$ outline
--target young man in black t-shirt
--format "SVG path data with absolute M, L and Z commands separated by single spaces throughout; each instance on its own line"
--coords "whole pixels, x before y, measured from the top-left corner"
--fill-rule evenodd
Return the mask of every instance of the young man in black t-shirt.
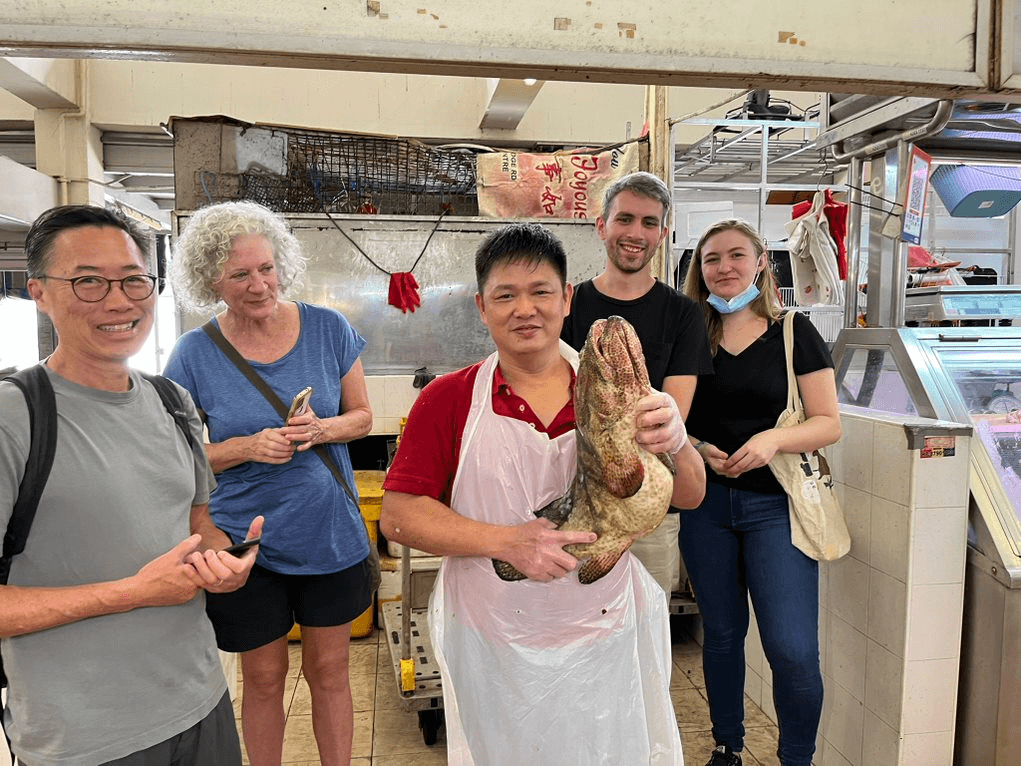
M 684 419 L 688 415 L 698 375 L 713 373 L 704 319 L 694 302 L 652 276 L 651 259 L 668 233 L 667 219 L 672 203 L 670 191 L 660 179 L 646 172 L 628 174 L 607 188 L 600 217 L 596 219 L 596 229 L 607 251 L 607 263 L 601 274 L 576 286 L 570 314 L 565 320 L 560 337 L 575 349 L 581 350 L 593 321 L 617 314 L 633 324 L 641 341 L 652 386 L 671 395 Z M 679 520 L 673 507 L 666 520 L 652 533 L 634 542 L 632 550 L 669 595 L 680 583 Z M 703 462 L 687 442 L 673 459 Z

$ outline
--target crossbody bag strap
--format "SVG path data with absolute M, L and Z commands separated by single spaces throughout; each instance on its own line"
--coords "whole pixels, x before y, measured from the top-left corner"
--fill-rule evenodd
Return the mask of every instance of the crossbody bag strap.
M 272 388 L 226 338 L 211 319 L 202 326 L 202 330 L 273 407 L 282 419 L 286 419 L 288 408 Z M 352 501 L 357 506 L 358 500 L 325 445 L 319 444 L 312 448 L 327 467 Z
M 788 388 L 787 406 L 788 410 L 802 410 L 803 406 L 801 401 L 794 369 L 793 357 L 794 351 L 794 319 L 795 311 L 789 310 L 786 314 L 783 321 L 783 333 L 786 361 Z

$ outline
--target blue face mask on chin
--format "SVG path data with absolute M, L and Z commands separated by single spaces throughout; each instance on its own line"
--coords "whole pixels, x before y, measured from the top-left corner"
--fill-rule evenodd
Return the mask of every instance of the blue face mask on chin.
M 706 301 L 720 313 L 725 314 L 734 313 L 744 308 L 758 297 L 761 292 L 754 281 L 745 290 L 728 300 L 714 294 L 710 294 Z

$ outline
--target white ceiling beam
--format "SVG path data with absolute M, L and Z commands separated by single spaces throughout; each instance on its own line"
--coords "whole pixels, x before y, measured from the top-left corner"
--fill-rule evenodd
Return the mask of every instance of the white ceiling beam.
M 58 59 L 18 58 L 0 58 L 0 87 L 34 107 L 38 109 L 60 109 L 77 110 L 78 106 L 74 99 L 74 70 L 73 61 Z
M 276 0 L 233 2 L 153 2 L 141 14 L 134 0 L 5 0 L 0 6 L 0 55 L 127 58 L 485 77 L 533 77 L 546 80 L 713 87 L 744 87 L 929 96 L 935 97 L 1000 94 L 1021 66 L 1021 37 L 1012 26 L 1018 0 L 857 0 L 854 18 L 882 19 L 882 23 L 833 23 L 848 16 L 847 2 L 822 0 L 807 14 L 803 0 L 760 2 L 724 3 L 679 4 L 665 0 L 641 0 L 630 4 L 484 0 L 436 0 L 427 7 L 390 0 L 337 0 L 331 3 L 280 3 Z M 1012 35 L 995 49 L 1000 25 Z
M 479 126 L 483 130 L 490 129 L 512 130 L 516 129 L 544 83 L 533 79 L 502 79 L 489 79 L 492 88 L 489 103 Z

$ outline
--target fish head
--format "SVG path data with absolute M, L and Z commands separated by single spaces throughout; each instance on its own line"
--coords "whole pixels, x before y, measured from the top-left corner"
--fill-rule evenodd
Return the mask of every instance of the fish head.
M 578 435 L 579 472 L 588 480 L 597 480 L 616 498 L 630 497 L 641 488 L 645 473 L 635 441 L 637 401 L 650 391 L 648 375 L 640 342 L 633 327 L 623 318 L 615 316 L 593 323 L 580 356 L 575 386 L 575 406 Z
M 576 385 L 582 388 L 582 398 L 594 400 L 599 411 L 618 415 L 625 409 L 632 409 L 635 402 L 650 391 L 649 380 L 641 344 L 636 332 L 630 323 L 618 316 L 613 316 L 598 320 L 592 325 L 579 358 L 579 366 Z

